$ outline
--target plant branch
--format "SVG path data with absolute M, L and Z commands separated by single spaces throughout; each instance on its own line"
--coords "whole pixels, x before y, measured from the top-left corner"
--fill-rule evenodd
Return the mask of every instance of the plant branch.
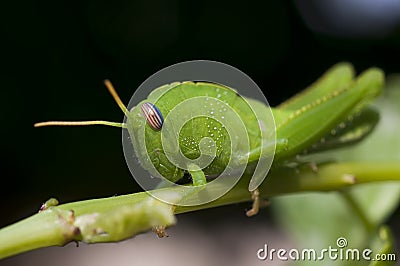
M 64 204 L 57 206 L 48 206 L 42 211 L 30 217 L 0 230 L 0 259 L 30 250 L 50 246 L 61 246 L 73 241 L 82 241 L 88 243 L 111 242 L 119 241 L 149 230 L 156 226 L 172 226 L 175 222 L 174 214 L 182 213 L 252 200 L 248 188 L 249 177 L 243 177 L 234 188 L 222 197 L 207 204 L 183 207 L 178 205 L 174 206 L 158 201 L 145 192 L 99 199 L 95 199 Z M 307 164 L 298 168 L 276 168 L 271 170 L 269 176 L 260 187 L 261 197 L 268 197 L 291 193 L 296 193 L 310 191 L 337 191 L 357 184 L 386 181 L 400 181 L 400 164 L 396 162 L 351 162 L 349 163 L 332 163 L 320 165 L 317 171 Z M 184 196 L 180 194 L 179 186 L 157 190 L 157 192 L 167 194 L 172 202 L 178 202 Z

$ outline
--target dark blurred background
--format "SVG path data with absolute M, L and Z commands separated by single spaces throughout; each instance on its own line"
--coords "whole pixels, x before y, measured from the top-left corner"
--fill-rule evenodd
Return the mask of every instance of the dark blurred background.
M 101 82 L 105 79 L 111 79 L 124 102 L 128 102 L 135 89 L 149 76 L 164 67 L 186 60 L 200 59 L 217 60 L 234 66 L 245 72 L 263 89 L 270 104 L 276 105 L 312 82 L 328 68 L 339 61 L 349 61 L 360 71 L 372 66 L 381 67 L 387 74 L 400 72 L 399 56 L 400 50 L 400 6 L 398 1 L 383 0 L 379 1 L 320 1 L 184 1 L 97 1 L 8 1 L 0 3 L 1 50 L 1 98 L 0 199 L 0 227 L 12 223 L 37 211 L 43 201 L 53 196 L 65 202 L 130 193 L 139 190 L 126 166 L 121 145 L 121 129 L 98 127 L 64 128 L 32 128 L 35 122 L 50 120 L 85 120 L 98 119 L 122 121 L 123 116 Z M 194 221 L 208 221 L 212 216 L 217 224 L 228 212 L 241 216 L 248 203 L 192 215 Z M 398 211 L 391 219 L 391 224 L 397 224 L 399 217 Z M 261 222 L 265 217 L 254 218 Z

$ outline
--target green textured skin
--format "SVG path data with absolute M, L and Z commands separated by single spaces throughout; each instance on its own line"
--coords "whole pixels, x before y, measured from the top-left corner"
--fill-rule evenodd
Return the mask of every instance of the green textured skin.
M 354 80 L 351 79 L 353 75 L 353 69 L 349 64 L 343 63 L 335 66 L 314 84 L 301 93 L 291 98 L 277 107 L 272 109 L 275 118 L 277 139 L 288 139 L 286 147 L 282 150 L 277 149 L 274 160 L 281 161 L 287 160 L 307 149 L 324 138 L 328 138 L 332 139 L 331 132 L 337 128 L 342 122 L 346 122 L 349 118 L 366 120 L 370 119 L 369 123 L 372 125 L 377 123 L 376 115 L 371 112 L 366 113 L 362 116 L 357 116 L 373 98 L 380 94 L 382 88 L 384 83 L 384 73 L 379 69 L 375 68 L 371 68 L 363 72 Z M 353 139 L 347 139 L 346 143 L 351 144 L 365 137 L 370 131 L 366 130 L 363 134 L 353 134 Z M 341 134 L 346 134 L 352 131 L 360 131 L 357 127 L 348 126 Z M 320 145 L 321 149 L 324 149 L 323 145 Z
M 157 106 L 165 118 L 171 110 L 171 109 L 184 100 L 198 96 L 205 96 L 217 98 L 226 103 L 235 110 L 243 122 L 247 131 L 250 144 L 250 151 L 260 146 L 261 140 L 261 135 L 259 123 L 250 106 L 255 103 L 251 100 L 247 102 L 232 89 L 227 87 L 211 83 L 200 82 L 196 83 L 190 82 L 183 82 L 160 87 L 152 92 L 147 99 L 138 104 L 138 106 L 145 102 L 151 102 Z M 227 164 L 231 156 L 231 150 L 224 147 L 231 147 L 231 142 L 228 134 L 225 128 L 217 121 L 211 118 L 201 117 L 195 117 L 183 126 L 179 135 L 179 144 L 183 154 L 190 159 L 194 159 L 200 156 L 200 152 L 198 146 L 201 139 L 205 137 L 211 138 L 215 141 L 217 150 L 215 158 L 211 164 L 203 169 L 206 176 L 216 176 L 221 173 Z M 148 170 L 152 168 L 148 166 L 149 161 L 145 160 L 146 156 L 146 148 L 149 152 L 150 160 L 157 170 L 162 176 L 167 177 L 170 181 L 175 182 L 184 176 L 184 171 L 171 163 L 165 155 L 161 142 L 161 131 L 153 131 L 147 123 L 139 107 L 134 107 L 130 112 L 127 127 L 132 137 L 136 153 L 144 167 Z M 237 166 L 242 163 L 240 160 L 245 152 L 246 148 L 239 145 L 231 148 L 235 155 L 232 158 Z M 138 131 L 145 127 L 145 138 L 152 141 L 146 141 L 146 147 L 144 147 L 145 141 L 140 139 Z M 268 111 L 266 105 L 257 103 L 257 108 L 263 108 Z M 224 112 L 216 107 L 215 112 Z M 153 175 L 158 175 L 152 172 Z M 244 138 L 247 136 L 240 136 Z
M 274 116 L 276 127 L 276 145 L 274 165 L 284 164 L 305 151 L 316 152 L 339 147 L 355 143 L 369 134 L 379 120 L 379 115 L 371 109 L 365 109 L 366 105 L 381 92 L 384 81 L 384 74 L 380 69 L 374 68 L 368 69 L 355 79 L 353 67 L 347 63 L 340 63 L 331 68 L 318 80 L 307 89 L 276 107 L 271 109 Z M 265 130 L 266 135 L 271 127 L 263 128 L 249 107 L 267 114 L 271 108 L 256 100 L 247 98 L 247 102 L 232 89 L 217 84 L 202 82 L 197 83 L 189 82 L 183 82 L 163 86 L 154 90 L 139 106 L 144 102 L 151 102 L 158 107 L 165 118 L 172 109 L 179 103 L 184 100 L 199 96 L 219 97 L 223 101 L 227 103 L 238 113 L 245 125 L 250 143 L 250 154 L 247 172 L 251 171 L 258 160 L 261 149 L 270 149 L 271 141 L 266 141 L 267 147 L 261 147 L 261 130 Z M 203 117 L 196 117 L 182 128 L 179 137 L 179 147 L 185 156 L 192 159 L 197 158 L 200 154 L 198 148 L 199 140 L 205 137 L 210 137 L 216 142 L 217 146 L 216 158 L 207 168 L 203 169 L 206 176 L 218 176 L 226 166 L 231 156 L 236 165 L 240 165 L 246 154 L 244 147 L 236 146 L 231 150 L 226 148 L 231 146 L 227 133 L 217 121 L 211 125 L 211 120 Z M 165 155 L 161 143 L 161 131 L 154 131 L 147 124 L 139 108 L 135 107 L 130 111 L 127 126 L 137 155 L 143 166 L 155 176 L 161 176 L 151 168 L 153 164 L 160 174 L 174 183 L 184 176 L 184 171 L 171 163 Z M 146 143 L 137 133 L 145 127 Z M 210 135 L 209 126 L 216 127 L 219 134 Z M 267 117 L 262 115 L 260 119 L 263 124 L 268 125 Z M 150 160 L 146 160 L 146 147 L 149 152 Z

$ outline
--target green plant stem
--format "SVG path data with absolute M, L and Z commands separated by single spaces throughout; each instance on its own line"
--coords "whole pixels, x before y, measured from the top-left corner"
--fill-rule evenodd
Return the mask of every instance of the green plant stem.
M 269 197 L 292 193 L 312 191 L 334 191 L 343 189 L 358 184 L 386 181 L 400 181 L 400 166 L 399 162 L 374 163 L 356 162 L 350 163 L 332 163 L 319 166 L 316 172 L 308 165 L 298 168 L 282 168 L 272 169 L 269 175 L 259 188 L 261 196 L 265 197 Z M 251 200 L 251 196 L 247 188 L 248 180 L 242 178 L 237 186 L 224 196 L 208 204 L 188 207 L 182 207 L 178 206 L 175 210 L 175 213 L 180 213 L 237 203 Z
M 172 206 L 153 199 L 148 193 L 144 192 L 106 198 L 89 200 L 63 204 L 43 211 L 21 221 L 0 230 L 0 259 L 30 250 L 50 246 L 61 246 L 72 241 L 81 241 L 90 243 L 119 241 L 130 237 L 140 232 L 146 231 L 157 225 L 169 226 L 174 224 L 173 214 L 183 213 L 202 209 L 248 201 L 252 200 L 248 188 L 249 178 L 242 178 L 236 186 L 221 198 L 207 204 L 186 207 L 180 206 Z M 400 181 L 400 164 L 396 162 L 353 162 L 349 163 L 330 163 L 319 166 L 317 171 L 313 170 L 311 166 L 305 165 L 298 168 L 278 168 L 272 169 L 268 177 L 260 187 L 260 193 L 262 197 L 268 197 L 291 193 L 296 193 L 310 191 L 337 191 L 357 184 L 387 181 Z M 164 193 L 179 194 L 179 186 L 158 190 Z
M 368 233 L 372 233 L 375 229 L 376 231 L 377 226 L 370 222 L 365 212 L 361 207 L 359 204 L 351 194 L 347 191 L 343 191 L 342 195 L 345 200 L 347 204 L 353 211 L 361 221 L 365 228 Z

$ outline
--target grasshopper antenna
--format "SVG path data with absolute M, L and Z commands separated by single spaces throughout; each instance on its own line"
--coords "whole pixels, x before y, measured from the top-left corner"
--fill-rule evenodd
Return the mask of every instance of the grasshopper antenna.
M 100 120 L 95 120 L 91 121 L 51 121 L 35 123 L 33 127 L 55 126 L 78 126 L 99 125 L 103 125 L 124 128 L 126 128 L 126 124 L 124 123 L 113 122 Z M 128 110 L 121 100 L 111 82 L 107 79 L 103 82 L 117 104 L 124 113 L 127 116 L 129 112 Z
M 107 79 L 103 81 L 106 87 L 110 93 L 117 104 L 126 116 L 127 116 L 129 112 L 125 105 L 124 105 L 116 91 L 111 82 Z

